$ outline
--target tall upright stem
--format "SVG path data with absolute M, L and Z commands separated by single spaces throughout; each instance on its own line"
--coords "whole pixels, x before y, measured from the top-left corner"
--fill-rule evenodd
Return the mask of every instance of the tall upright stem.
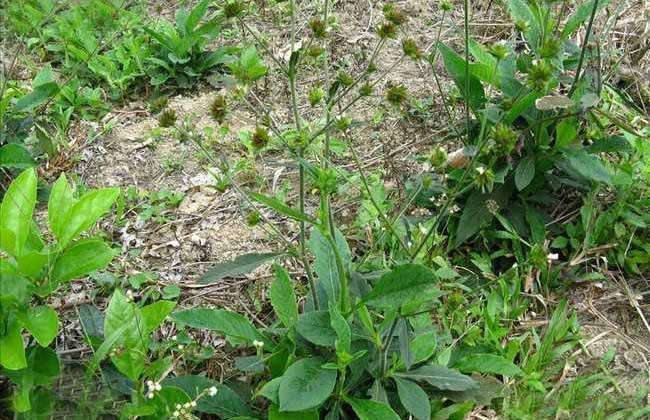
M 465 49 L 465 105 L 466 139 L 466 144 L 469 144 L 470 138 L 470 129 L 469 92 L 470 82 L 469 59 L 469 0 L 464 0 L 464 27 Z
M 594 19 L 598 8 L 599 0 L 594 0 L 594 2 L 587 28 L 584 40 L 582 45 L 581 52 L 578 64 L 572 85 L 568 96 L 572 95 L 577 87 L 577 84 L 580 79 L 583 63 L 591 32 Z

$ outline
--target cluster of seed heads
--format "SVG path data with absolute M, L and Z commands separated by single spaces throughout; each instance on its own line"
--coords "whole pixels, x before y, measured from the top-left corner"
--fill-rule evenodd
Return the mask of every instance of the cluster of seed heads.
M 162 388 L 161 384 L 159 382 L 155 382 L 149 379 L 146 383 L 147 388 L 146 397 L 148 399 L 153 399 L 155 395 L 155 392 L 159 392 Z
M 174 109 L 165 109 L 160 115 L 158 120 L 159 122 L 160 127 L 161 127 L 165 128 L 174 126 L 177 120 L 177 115 Z

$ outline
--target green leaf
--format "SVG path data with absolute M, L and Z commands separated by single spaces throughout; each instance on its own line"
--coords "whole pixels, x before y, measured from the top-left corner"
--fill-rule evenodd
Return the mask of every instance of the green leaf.
M 555 147 L 559 149 L 559 148 L 563 148 L 571 145 L 577 137 L 577 131 L 578 123 L 576 118 L 567 118 L 569 119 L 564 119 L 557 124 L 556 133 L 556 140 Z
M 309 358 L 297 361 L 288 368 L 282 377 L 279 389 L 279 403 L 281 411 L 304 411 L 317 407 L 328 399 L 333 391 L 336 383 L 337 375 L 337 370 L 325 369 L 322 368 L 323 361 L 318 358 Z
M 284 253 L 251 253 L 236 257 L 234 260 L 221 263 L 213 266 L 199 279 L 199 283 L 204 284 L 214 283 L 226 277 L 235 277 L 252 272 L 262 264 L 276 258 Z
M 249 344 L 256 340 L 270 343 L 268 339 L 262 334 L 242 315 L 237 313 L 224 310 L 200 308 L 173 313 L 172 316 L 175 320 L 182 322 L 193 328 L 206 329 L 219 332 L 238 341 L 243 341 Z
M 523 375 L 522 370 L 511 362 L 501 356 L 494 354 L 472 354 L 467 356 L 454 365 L 455 367 L 464 372 L 477 372 L 489 374 L 494 374 L 512 377 L 521 376 Z
M 26 112 L 31 110 L 45 102 L 59 91 L 59 86 L 54 82 L 48 82 L 33 88 L 31 92 L 18 99 L 13 110 L 16 112 Z
M 0 334 L 0 365 L 9 370 L 15 370 L 24 369 L 27 365 L 23 340 L 21 332 L 22 332 L 22 327 L 18 321 L 16 320 L 9 319 L 4 334 Z
M 628 140 L 623 136 L 614 136 L 606 138 L 597 140 L 592 144 L 585 148 L 588 152 L 593 154 L 598 153 L 632 152 L 634 150 L 632 146 Z
M 342 356 L 349 355 L 351 352 L 351 331 L 350 326 L 346 320 L 339 311 L 335 302 L 330 302 L 329 311 L 331 326 L 336 333 L 335 347 L 338 354 Z
M 486 205 L 487 200 L 494 200 L 501 208 L 505 205 L 512 192 L 512 187 L 507 184 L 502 187 L 497 188 L 492 193 L 486 194 L 476 190 L 471 193 L 464 206 L 463 212 L 458 223 L 455 240 L 455 246 L 460 245 L 479 231 L 483 226 L 488 224 L 493 219 L 493 215 Z
M 280 412 L 278 406 L 274 404 L 271 404 L 268 409 L 268 420 L 319 420 L 319 415 L 317 410 L 306 411 L 292 412 Z
M 516 168 L 515 173 L 515 184 L 518 190 L 521 191 L 527 187 L 532 181 L 534 177 L 535 173 L 535 158 L 531 155 L 527 155 L 519 162 Z
M 263 386 L 258 393 L 258 395 L 262 396 L 270 400 L 273 404 L 278 404 L 279 400 L 279 387 L 283 377 L 278 377 L 273 379 L 265 384 Z
M 27 169 L 20 174 L 10 185 L 4 196 L 0 209 L 0 248 L 15 257 L 21 255 L 31 229 L 32 217 L 36 201 L 37 187 L 37 180 L 35 171 L 32 169 Z
M 437 345 L 436 336 L 435 332 L 431 331 L 415 336 L 412 340 L 410 344 L 411 350 L 413 357 L 413 363 L 416 364 L 425 361 L 430 358 L 433 354 Z
M 164 300 L 161 300 L 141 308 L 141 314 L 145 329 L 143 333 L 149 334 L 158 328 L 169 314 L 170 314 L 176 305 L 176 302 Z
M 529 26 L 529 28 L 525 35 L 528 42 L 533 50 L 536 51 L 539 45 L 539 42 L 541 30 L 540 24 L 528 5 L 525 0 L 508 0 L 508 7 L 512 16 L 515 21 L 521 20 L 527 22 Z
M 44 347 L 48 346 L 57 335 L 58 327 L 58 316 L 55 310 L 46 306 L 38 306 L 36 307 L 30 307 L 21 318 L 24 326 L 32 335 L 39 344 Z
M 348 397 L 345 402 L 349 403 L 360 420 L 399 420 L 400 418 L 393 410 L 390 406 L 371 400 L 367 400 Z
M 471 378 L 456 371 L 441 365 L 424 365 L 414 370 L 394 374 L 400 377 L 429 383 L 433 387 L 443 390 L 462 391 L 477 387 L 476 382 Z
M 396 384 L 399 398 L 404 408 L 418 420 L 431 420 L 431 407 L 429 399 L 424 390 L 416 383 L 406 379 L 401 379 L 397 377 L 393 377 Z
M 329 242 L 318 229 L 312 229 L 309 241 L 309 249 L 313 253 L 315 258 L 313 267 L 318 277 L 318 287 L 323 289 L 327 295 L 328 301 L 334 302 L 338 302 L 339 298 L 340 279 L 337 267 L 335 255 Z M 344 237 L 339 230 L 335 230 L 335 241 L 344 265 L 348 265 L 350 261 L 350 250 Z M 325 307 L 327 302 L 321 302 Z
M 48 219 L 51 232 L 57 237 L 61 237 L 63 235 L 65 219 L 73 205 L 76 201 L 74 197 L 72 189 L 67 180 L 66 176 L 62 173 L 58 179 L 54 184 L 51 190 L 48 203 Z
M 476 112 L 482 108 L 486 101 L 484 90 L 480 80 L 470 72 L 469 81 L 466 81 L 466 61 L 450 48 L 441 42 L 438 42 L 438 48 L 442 55 L 445 67 L 450 74 L 464 98 L 472 109 Z M 469 96 L 465 97 L 467 93 Z M 465 87 L 469 84 L 468 88 Z
M 594 3 L 594 0 L 592 0 L 581 4 L 571 17 L 569 19 L 562 30 L 561 37 L 566 39 L 572 35 L 591 15 Z M 611 2 L 608 0 L 599 0 L 598 7 L 597 5 L 598 10 L 608 5 Z
M 64 248 L 69 244 L 71 240 L 90 228 L 109 210 L 119 195 L 120 190 L 117 188 L 108 188 L 91 191 L 83 196 L 71 207 L 66 216 L 62 218 L 61 224 L 63 227 L 61 233 L 57 238 L 61 247 Z
M 294 327 L 298 321 L 298 307 L 296 298 L 291 281 L 287 272 L 284 268 L 274 263 L 275 278 L 270 288 L 270 300 L 276 314 L 283 324 L 288 328 Z
M 20 144 L 12 143 L 0 147 L 0 167 L 4 167 L 22 170 L 36 166 L 38 165 L 27 148 Z
M 321 346 L 330 347 L 334 346 L 337 337 L 336 332 L 331 328 L 330 315 L 328 311 L 320 310 L 322 311 L 312 311 L 301 314 L 296 325 L 297 332 L 304 338 L 313 343 Z
M 204 0 L 195 6 L 187 18 L 185 22 L 185 29 L 187 34 L 191 34 L 194 30 L 205 14 L 210 3 L 210 0 Z
M 372 306 L 390 308 L 396 308 L 417 298 L 424 292 L 431 288 L 432 285 L 437 282 L 437 278 L 431 270 L 419 264 L 406 264 L 395 267 L 392 271 L 383 275 L 368 294 L 364 296 L 363 301 L 367 305 Z
M 582 149 L 576 150 L 566 149 L 564 153 L 571 168 L 572 168 L 582 176 L 592 181 L 598 182 L 602 182 L 610 185 L 612 181 L 611 175 L 607 168 L 603 164 L 601 159 L 588 153 Z
M 59 283 L 75 279 L 81 278 L 92 272 L 105 268 L 113 258 L 115 253 L 106 243 L 98 239 L 86 239 L 76 243 L 57 258 L 51 272 L 51 278 L 55 283 Z
M 174 386 L 179 388 L 186 392 L 190 398 L 194 399 L 205 390 L 213 386 L 217 387 L 217 394 L 214 396 L 205 395 L 197 401 L 196 410 L 204 413 L 215 414 L 225 419 L 255 415 L 252 411 L 236 392 L 227 386 L 216 381 L 199 375 L 188 375 L 164 379 L 163 385 L 168 386 Z
M 267 196 L 257 193 L 251 192 L 249 194 L 251 199 L 275 210 L 281 214 L 297 221 L 301 221 L 313 225 L 318 225 L 317 221 L 309 216 L 290 207 L 283 202 L 276 198 Z

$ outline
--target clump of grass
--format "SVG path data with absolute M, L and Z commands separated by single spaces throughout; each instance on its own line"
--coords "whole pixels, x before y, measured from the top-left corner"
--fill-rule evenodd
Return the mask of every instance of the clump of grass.
M 171 109 L 165 109 L 160 115 L 158 120 L 159 122 L 160 127 L 166 128 L 174 126 L 177 120 L 177 114 L 175 110 Z
M 168 98 L 165 96 L 160 96 L 150 101 L 149 106 L 149 111 L 153 114 L 157 114 L 159 113 L 167 107 L 168 103 Z

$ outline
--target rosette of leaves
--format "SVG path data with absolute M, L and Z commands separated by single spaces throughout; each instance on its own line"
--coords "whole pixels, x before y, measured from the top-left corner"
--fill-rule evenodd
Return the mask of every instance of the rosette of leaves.
M 17 389 L 13 399 L 14 408 L 19 412 L 29 411 L 32 401 L 32 387 L 49 384 L 58 375 L 58 360 L 55 353 L 48 348 L 58 333 L 58 315 L 54 309 L 44 304 L 35 304 L 33 298 L 45 298 L 67 282 L 83 277 L 92 272 L 106 267 L 116 254 L 102 239 L 80 236 L 88 230 L 111 208 L 119 193 L 117 188 L 92 190 L 77 198 L 65 176 L 61 175 L 52 187 L 48 203 L 47 216 L 50 234 L 55 239 L 49 243 L 45 241 L 32 217 L 36 205 L 37 189 L 37 179 L 35 169 L 26 169 L 12 182 L 4 196 L 0 209 L 0 249 L 6 256 L 0 259 L 0 273 L 2 280 L 0 287 L 0 366 L 16 383 Z M 23 337 L 26 330 L 34 340 L 26 350 Z
M 152 84 L 157 86 L 171 81 L 179 87 L 184 88 L 191 86 L 197 79 L 205 75 L 216 67 L 223 65 L 230 60 L 230 56 L 238 50 L 234 47 L 220 47 L 213 51 L 207 50 L 207 44 L 218 36 L 221 31 L 221 17 L 217 15 L 202 22 L 211 2 L 207 0 L 203 0 L 190 11 L 181 8 L 177 11 L 174 25 L 164 20 L 160 21 L 156 27 L 145 27 L 146 32 L 153 38 L 158 45 L 158 52 L 156 57 L 151 57 L 147 60 L 153 65 Z

